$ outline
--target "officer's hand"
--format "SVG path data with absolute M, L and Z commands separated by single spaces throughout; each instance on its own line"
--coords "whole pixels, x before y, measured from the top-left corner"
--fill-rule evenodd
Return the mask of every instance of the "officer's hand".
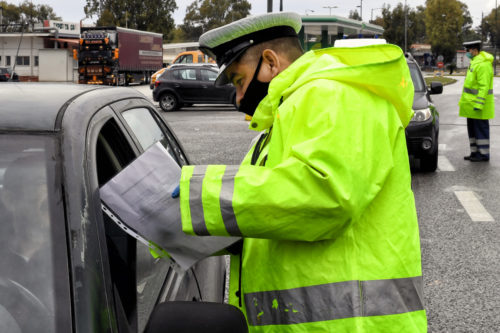
M 173 199 L 174 198 L 178 198 L 180 194 L 180 185 L 177 185 L 177 186 L 174 190 L 171 195 Z

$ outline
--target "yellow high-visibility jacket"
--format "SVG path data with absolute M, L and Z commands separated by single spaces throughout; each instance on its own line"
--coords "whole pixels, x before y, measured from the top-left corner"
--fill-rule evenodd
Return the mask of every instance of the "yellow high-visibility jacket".
M 251 128 L 265 133 L 249 152 L 240 166 L 211 165 L 183 167 L 180 185 L 180 200 L 183 231 L 195 235 L 243 236 L 242 252 L 231 257 L 230 303 L 241 307 L 245 313 L 251 332 L 425 332 L 427 328 L 426 316 L 423 304 L 419 232 L 411 181 L 404 129 L 412 117 L 413 86 L 404 55 L 399 47 L 392 45 L 379 45 L 357 48 L 334 48 L 311 51 L 303 55 L 271 81 L 267 95 L 258 106 L 250 124 Z
M 464 83 L 463 93 L 462 94 L 459 103 L 459 115 L 466 118 L 483 119 L 490 119 L 494 118 L 493 74 L 493 69 L 492 64 L 493 60 L 493 56 L 486 52 L 482 51 L 473 58 L 469 67 Z

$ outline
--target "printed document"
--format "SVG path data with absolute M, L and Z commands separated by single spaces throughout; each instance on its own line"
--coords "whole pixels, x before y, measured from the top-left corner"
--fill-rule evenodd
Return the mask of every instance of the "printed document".
M 142 238 L 148 241 L 153 242 L 168 253 L 171 258 L 179 265 L 182 270 L 186 270 L 198 261 L 215 253 L 238 241 L 239 237 L 208 236 L 196 236 L 186 235 L 182 230 L 180 211 L 180 198 L 171 198 L 171 193 L 179 183 L 181 170 L 177 163 L 170 155 L 161 143 L 157 142 L 103 186 L 100 190 L 100 195 L 104 205 L 104 211 L 109 215 L 114 215 L 113 220 L 124 230 L 138 239 Z

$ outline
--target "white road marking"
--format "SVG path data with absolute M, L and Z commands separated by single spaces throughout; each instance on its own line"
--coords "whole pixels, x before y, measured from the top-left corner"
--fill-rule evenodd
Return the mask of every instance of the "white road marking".
M 455 171 L 455 169 L 448 159 L 443 155 L 439 155 L 438 160 L 438 169 L 441 171 L 451 172 Z
M 493 218 L 488 212 L 477 198 L 473 191 L 455 191 L 454 193 L 470 217 L 472 221 L 477 222 L 494 222 Z

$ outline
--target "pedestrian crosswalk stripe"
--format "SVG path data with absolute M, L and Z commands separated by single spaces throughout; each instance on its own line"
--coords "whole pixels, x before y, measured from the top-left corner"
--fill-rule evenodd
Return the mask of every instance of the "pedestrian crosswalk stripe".
M 488 212 L 481 203 L 473 191 L 455 191 L 454 193 L 470 217 L 474 222 L 493 222 L 494 220 L 492 216 Z
M 438 162 L 438 168 L 440 171 L 451 172 L 455 171 L 455 169 L 448 159 L 443 155 L 439 155 Z

